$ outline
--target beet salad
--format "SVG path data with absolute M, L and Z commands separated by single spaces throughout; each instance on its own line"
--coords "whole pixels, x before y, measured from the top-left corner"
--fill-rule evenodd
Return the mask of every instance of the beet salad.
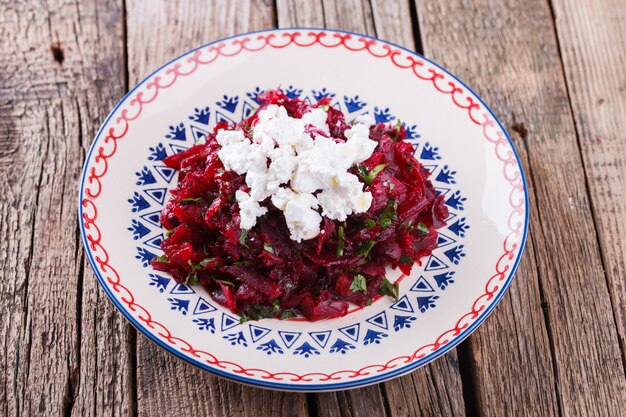
M 386 279 L 386 267 L 391 266 L 409 275 L 412 265 L 437 247 L 437 229 L 443 226 L 448 213 L 441 196 L 437 196 L 426 171 L 413 156 L 414 151 L 401 124 L 377 124 L 366 115 L 348 124 L 343 113 L 330 105 L 330 99 L 323 99 L 312 105 L 296 98 L 288 98 L 279 90 L 271 90 L 260 96 L 262 104 L 253 115 L 237 124 L 219 123 L 203 143 L 165 159 L 165 164 L 178 170 L 178 183 L 161 215 L 161 223 L 169 231 L 161 244 L 164 254 L 151 260 L 155 269 L 170 273 L 177 282 L 189 285 L 202 285 L 216 301 L 239 315 L 242 321 L 253 319 L 304 317 L 311 321 L 346 315 L 350 303 L 365 307 L 381 296 L 398 297 L 398 285 Z

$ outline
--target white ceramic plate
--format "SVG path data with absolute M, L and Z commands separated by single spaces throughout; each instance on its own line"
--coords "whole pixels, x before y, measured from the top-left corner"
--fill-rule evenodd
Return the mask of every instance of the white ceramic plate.
M 210 372 L 244 383 L 276 389 L 306 391 L 345 389 L 382 381 L 407 373 L 443 354 L 468 336 L 492 311 L 510 283 L 521 256 L 528 224 L 528 204 L 524 176 L 510 139 L 488 107 L 460 81 L 433 62 L 393 44 L 356 34 L 316 29 L 288 29 L 250 33 L 214 42 L 182 55 L 151 74 L 121 100 L 103 124 L 90 149 L 80 184 L 80 228 L 89 259 L 104 290 L 127 319 L 149 338 L 173 354 Z M 370 111 L 379 122 L 402 120 L 416 149 L 416 156 L 432 173 L 430 179 L 446 200 L 450 213 L 447 227 L 440 231 L 439 248 L 400 283 L 400 299 L 383 298 L 344 317 L 318 322 L 267 320 L 240 324 L 238 317 L 215 303 L 204 290 L 176 284 L 170 277 L 151 268 L 148 261 L 157 254 L 164 233 L 157 216 L 176 181 L 176 173 L 161 162 L 164 157 L 194 144 L 220 120 L 239 121 L 255 109 L 258 92 L 281 85 L 286 94 L 314 101 L 329 94 L 349 119 Z M 400 277 L 400 271 L 388 271 L 390 280 Z

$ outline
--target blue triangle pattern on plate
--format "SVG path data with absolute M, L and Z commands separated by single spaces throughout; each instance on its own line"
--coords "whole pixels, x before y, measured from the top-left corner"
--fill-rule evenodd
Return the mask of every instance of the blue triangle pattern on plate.
M 249 326 L 250 335 L 252 340 L 255 343 L 260 340 L 272 331 L 270 329 L 259 326 L 251 324 Z
M 256 109 L 252 106 L 246 101 L 244 101 L 242 108 L 242 112 L 243 118 L 247 118 L 251 116 L 255 110 Z
M 408 299 L 406 295 L 402 296 L 398 301 L 393 304 L 392 304 L 390 308 L 400 311 L 413 313 L 414 311 L 413 307 Z
M 425 271 L 433 271 L 440 270 L 448 268 L 448 265 L 443 262 L 442 260 L 431 254 L 427 262 L 425 267 Z
M 154 211 L 156 212 L 152 212 L 140 215 L 139 217 L 145 220 L 151 224 L 158 227 L 161 227 L 160 218 L 160 211 Z
M 283 342 L 287 348 L 291 348 L 301 335 L 301 332 L 280 331 L 278 332 Z
M 388 329 L 388 325 L 387 318 L 385 311 L 383 311 L 379 313 L 367 319 L 365 321 L 374 325 L 383 329 Z
M 221 112 L 216 110 L 215 112 L 216 118 L 217 123 L 222 122 L 226 122 L 230 124 L 234 124 L 235 122 L 230 118 Z
M 322 348 L 325 348 L 330 338 L 331 333 L 331 329 L 326 331 L 309 332 L 309 334 L 314 341 Z
M 175 154 L 179 153 L 188 149 L 187 147 L 179 145 L 171 144 L 170 143 L 170 147 L 173 153 Z
M 150 197 L 155 201 L 160 204 L 164 204 L 165 198 L 167 194 L 167 188 L 153 188 L 151 189 L 146 189 L 145 188 L 144 193 Z
M 156 165 L 153 167 L 158 174 L 167 182 L 169 183 L 172 179 L 174 176 L 176 171 L 172 168 L 165 166 L 156 166 Z
M 143 242 L 144 244 L 153 248 L 160 249 L 160 245 L 164 238 L 164 236 L 165 235 L 161 234 L 159 235 L 151 238 Z
M 423 276 L 420 276 L 413 286 L 411 287 L 410 291 L 419 292 L 432 292 L 436 291 L 434 289 Z
M 176 284 L 169 293 L 174 294 L 194 294 L 195 292 L 192 288 L 183 284 Z
M 357 323 L 352 325 L 337 329 L 349 338 L 354 341 L 358 341 L 360 330 L 360 323 Z
M 432 174 L 437 168 L 439 166 L 436 164 L 423 164 L 422 166 L 430 173 Z
M 221 328 L 222 331 L 224 331 L 232 328 L 240 324 L 240 323 L 239 319 L 229 315 L 225 313 L 222 313 Z
M 197 302 L 195 306 L 193 311 L 193 315 L 198 315 L 214 311 L 217 309 L 201 297 L 200 297 Z
M 199 141 L 205 139 L 205 138 L 209 133 L 209 132 L 192 125 L 191 124 L 190 129 L 192 133 L 192 137 L 195 141 Z
M 451 244 L 456 242 L 456 240 L 440 232 L 439 231 L 437 242 L 438 246 L 437 247 L 439 248 L 444 247 Z
M 442 187 L 434 187 L 437 195 L 441 195 L 446 196 L 451 190 L 450 188 Z

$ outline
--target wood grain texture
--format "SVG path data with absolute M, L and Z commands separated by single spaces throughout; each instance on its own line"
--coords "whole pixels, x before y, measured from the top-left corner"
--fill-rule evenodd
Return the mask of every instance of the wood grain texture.
M 437 362 L 422 368 L 409 375 L 372 387 L 367 387 L 334 394 L 330 393 L 315 395 L 319 416 L 373 416 L 383 415 L 402 416 L 415 415 L 430 416 L 451 415 L 460 416 L 465 415 L 462 385 L 459 371 L 457 353 L 453 350 Z M 352 31 L 378 37 L 411 49 L 415 48 L 409 3 L 405 1 L 391 1 L 375 0 L 371 2 L 358 0 L 311 2 L 303 0 L 278 0 L 277 5 L 278 22 L 279 27 L 303 26 L 308 27 L 324 27 Z
M 570 98 L 585 167 L 598 234 L 623 356 L 624 366 L 626 367 L 626 137 L 626 71 L 622 70 L 626 67 L 626 5 L 620 0 L 553 1 L 555 20 Z
M 184 410 L 185 414 L 203 416 L 235 416 L 244 415 L 267 416 L 303 416 L 307 413 L 305 395 L 267 391 L 244 386 L 215 377 L 175 358 L 141 335 L 137 339 L 137 406 L 139 416 L 177 416 Z M 232 2 L 228 1 L 207 3 L 200 1 L 134 1 L 127 1 L 127 15 L 129 70 L 130 85 L 134 85 L 156 68 L 176 56 L 202 44 L 238 33 L 272 27 L 274 14 L 271 2 L 253 1 Z
M 0 283 L 0 365 L 0 414 L 7 416 L 48 415 L 95 415 L 120 414 L 129 409 L 130 397 L 127 389 L 128 359 L 123 345 L 116 345 L 115 335 L 124 332 L 126 324 L 99 290 L 91 273 L 83 281 L 84 257 L 77 227 L 77 184 L 89 139 L 114 102 L 125 91 L 122 75 L 121 5 L 113 1 L 50 2 L 2 1 L 0 5 L 0 195 L 0 264 L 3 268 Z M 95 341 L 91 338 L 96 330 L 113 337 Z M 84 305 L 95 320 L 83 321 Z M 101 323 L 91 329 L 86 323 Z
M 417 7 L 425 52 L 467 81 L 491 104 L 502 121 L 515 135 L 516 144 L 527 156 L 526 169 L 531 185 L 531 244 L 525 258 L 526 273 L 520 273 L 510 294 L 509 315 L 500 309 L 471 340 L 479 410 L 483 415 L 535 414 L 537 405 L 545 415 L 562 415 L 619 416 L 624 414 L 625 381 L 610 300 L 602 265 L 580 156 L 549 5 L 543 0 L 527 2 L 485 0 L 470 3 L 445 0 L 417 0 Z M 544 307 L 552 362 L 547 357 L 544 332 L 536 314 L 539 303 Z M 541 362 L 537 366 L 529 365 L 534 358 Z M 557 403 L 548 393 L 555 390 Z M 495 331 L 505 331 L 497 339 Z M 554 377 L 544 370 L 551 367 Z

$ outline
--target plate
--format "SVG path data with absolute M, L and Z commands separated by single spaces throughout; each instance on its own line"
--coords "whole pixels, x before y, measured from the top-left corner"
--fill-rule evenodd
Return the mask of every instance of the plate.
M 528 225 L 528 199 L 523 171 L 510 139 L 491 111 L 465 84 L 430 60 L 390 43 L 354 33 L 315 29 L 290 29 L 255 32 L 228 38 L 199 47 L 162 66 L 128 93 L 108 116 L 91 146 L 80 181 L 79 222 L 86 253 L 99 281 L 112 302 L 137 329 L 167 351 L 207 371 L 243 383 L 282 390 L 315 391 L 346 389 L 379 382 L 410 372 L 447 352 L 469 335 L 490 314 L 509 286 L 522 254 Z M 351 309 L 345 317 L 316 322 L 271 319 L 241 323 L 238 317 L 218 304 L 201 288 L 184 286 L 148 266 L 151 258 L 160 253 L 159 245 L 164 236 L 158 215 L 176 181 L 176 172 L 163 164 L 163 158 L 196 144 L 219 121 L 236 122 L 251 114 L 259 104 L 259 92 L 280 86 L 288 96 L 315 102 L 326 96 L 351 119 L 370 112 L 378 122 L 404 123 L 417 157 L 431 173 L 430 178 L 439 193 L 443 195 L 450 212 L 446 227 L 440 230 L 439 247 L 406 277 L 397 270 L 388 270 L 389 280 L 400 280 L 400 299 L 382 298 L 368 307 Z

